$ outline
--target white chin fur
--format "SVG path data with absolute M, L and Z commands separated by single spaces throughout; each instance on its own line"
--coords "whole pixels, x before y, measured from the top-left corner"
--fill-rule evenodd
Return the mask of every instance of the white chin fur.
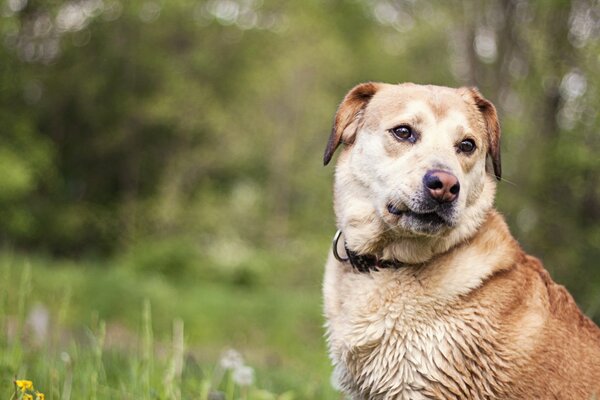
M 349 180 L 340 179 L 336 182 L 335 199 L 336 214 L 338 218 L 338 227 L 342 230 L 347 246 L 351 249 L 360 253 L 374 253 L 382 255 L 386 259 L 393 259 L 408 263 L 422 263 L 427 261 L 437 254 L 442 253 L 459 243 L 474 235 L 476 231 L 481 225 L 492 206 L 496 186 L 492 177 L 485 176 L 481 191 L 477 195 L 456 217 L 454 227 L 443 227 L 438 233 L 421 231 L 396 223 L 396 225 L 384 222 L 385 214 L 380 216 L 373 206 L 373 199 L 358 196 L 357 193 L 363 193 L 366 188 L 354 187 L 356 183 Z

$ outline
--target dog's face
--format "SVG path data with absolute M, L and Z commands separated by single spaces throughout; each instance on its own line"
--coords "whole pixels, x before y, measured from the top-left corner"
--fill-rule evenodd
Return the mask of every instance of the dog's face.
M 480 220 L 491 206 L 494 189 L 494 180 L 486 171 L 486 157 L 490 155 L 496 176 L 500 177 L 499 138 L 500 132 L 494 105 L 482 98 L 477 90 L 465 88 L 457 89 L 409 84 L 391 85 L 375 83 L 365 83 L 357 86 L 348 93 L 338 110 L 324 160 L 327 165 L 339 143 L 347 144 L 337 163 L 335 190 L 335 205 L 339 226 L 356 249 L 365 243 L 365 251 L 380 247 L 398 237 L 433 240 L 465 235 L 476 218 Z

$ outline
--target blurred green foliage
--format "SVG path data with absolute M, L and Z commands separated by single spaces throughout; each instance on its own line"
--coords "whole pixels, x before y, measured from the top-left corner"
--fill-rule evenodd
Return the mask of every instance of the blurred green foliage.
M 592 0 L 451 0 L 287 0 L 7 0 L 0 3 L 0 240 L 6 248 L 54 257 L 112 260 L 87 269 L 98 280 L 108 263 L 117 269 L 175 283 L 199 282 L 258 293 L 276 288 L 305 290 L 308 298 L 318 298 L 321 271 L 334 227 L 330 188 L 333 168 L 322 168 L 321 159 L 336 106 L 348 89 L 362 81 L 431 83 L 450 86 L 475 85 L 497 106 L 501 117 L 504 181 L 499 184 L 498 207 L 527 251 L 542 258 L 556 280 L 567 285 L 585 311 L 600 323 L 600 189 L 600 115 L 600 4 Z M 219 312 L 232 305 L 214 290 Z M 92 280 L 72 285 L 120 286 Z M 107 312 L 116 302 L 89 305 Z M 256 312 L 257 320 L 271 314 L 272 310 Z M 191 308 L 201 300 L 189 298 Z M 268 298 L 277 305 L 277 295 Z

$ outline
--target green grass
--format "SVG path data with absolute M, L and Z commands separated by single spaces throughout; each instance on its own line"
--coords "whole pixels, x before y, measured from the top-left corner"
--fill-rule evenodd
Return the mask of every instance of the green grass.
M 317 267 L 302 278 L 277 279 L 277 274 L 259 273 L 252 279 L 207 279 L 201 274 L 172 279 L 160 273 L 142 272 L 118 260 L 113 263 L 65 262 L 9 256 L 5 252 L 0 261 L 0 398 L 10 399 L 14 392 L 13 379 L 32 379 L 36 389 L 45 394 L 47 399 L 235 399 L 339 399 L 329 384 L 330 368 L 323 336 L 320 287 L 320 272 Z M 255 371 L 252 385 L 240 385 L 234 380 L 235 371 L 223 369 L 220 364 L 223 353 L 231 347 L 243 355 L 245 364 Z M 32 322 L 36 313 L 49 316 L 46 333 L 36 336 Z M 271 269 L 275 259 L 263 262 Z

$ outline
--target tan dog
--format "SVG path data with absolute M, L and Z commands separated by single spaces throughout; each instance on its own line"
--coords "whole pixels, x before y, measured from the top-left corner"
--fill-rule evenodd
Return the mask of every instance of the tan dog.
M 583 399 L 600 398 L 600 329 L 582 314 L 566 290 L 553 282 L 538 260 L 524 253 L 509 232 L 504 220 L 493 208 L 495 178 L 486 172 L 486 159 L 489 155 L 496 178 L 500 178 L 500 130 L 495 107 L 474 89 L 400 84 L 364 83 L 353 88 L 340 104 L 324 158 L 326 165 L 340 143 L 346 144 L 337 162 L 334 189 L 334 204 L 340 235 L 326 265 L 324 293 L 329 349 L 338 386 L 353 399 Z

